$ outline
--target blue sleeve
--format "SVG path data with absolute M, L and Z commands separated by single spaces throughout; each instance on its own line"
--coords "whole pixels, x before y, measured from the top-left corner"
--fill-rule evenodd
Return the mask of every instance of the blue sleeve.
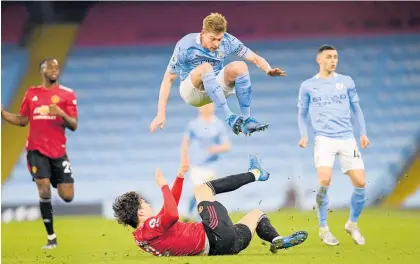
M 188 139 L 192 140 L 194 137 L 194 124 L 192 120 L 187 126 L 184 132 L 184 137 L 185 135 Z
M 187 51 L 181 48 L 180 42 L 179 44 L 178 42 L 175 48 L 168 65 L 167 68 L 167 70 L 171 73 L 176 74 L 180 72 L 182 68 L 182 66 L 185 60 Z
M 308 136 L 307 131 L 307 120 L 308 108 L 303 108 L 299 107 L 298 116 L 298 125 L 301 137 L 306 137 Z
M 224 122 L 220 121 L 219 124 L 220 122 L 220 135 L 219 133 L 220 137 L 220 140 L 223 145 L 225 142 L 229 142 L 230 140 L 228 134 L 228 132 L 226 126 Z
M 299 90 L 298 104 L 296 105 L 300 108 L 309 108 L 310 97 L 308 92 L 304 85 L 302 84 Z
M 247 53 L 251 51 L 251 50 L 244 45 L 241 41 L 232 35 L 228 33 L 225 33 L 225 37 L 227 42 L 227 55 L 233 53 L 242 58 L 242 57 L 246 56 Z
M 359 97 L 356 89 L 355 84 L 352 78 L 350 78 L 350 81 L 348 89 L 348 94 L 350 102 L 353 103 L 359 102 Z
M 367 134 L 364 115 L 360 106 L 359 102 L 350 102 L 352 110 L 359 125 L 360 129 L 360 134 L 363 135 L 367 135 Z

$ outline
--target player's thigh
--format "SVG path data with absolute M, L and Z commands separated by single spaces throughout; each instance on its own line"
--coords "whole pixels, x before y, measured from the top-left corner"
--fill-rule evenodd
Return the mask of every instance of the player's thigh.
M 335 157 L 338 152 L 338 150 L 333 139 L 320 136 L 315 137 L 314 157 L 314 161 L 318 176 L 318 181 L 320 185 L 326 186 L 330 184 L 332 175 L 332 170 L 335 161 Z
M 191 78 L 191 73 L 186 79 L 181 82 L 179 89 L 180 95 L 183 100 L 188 104 L 196 107 L 200 107 L 207 104 L 211 103 L 212 101 L 211 99 L 203 89 L 200 89 L 192 83 Z
M 340 145 L 339 159 L 342 172 L 346 174 L 350 171 L 354 171 L 356 172 L 351 174 L 359 177 L 364 176 L 364 164 L 363 159 L 358 147 L 356 139 L 345 139 L 347 140 L 342 140 L 342 143 Z
M 216 79 L 216 80 L 219 85 L 223 90 L 225 97 L 227 98 L 234 94 L 235 94 L 235 79 L 231 80 L 232 79 L 227 73 L 227 68 L 229 65 L 225 67 L 217 74 Z
M 51 159 L 52 174 L 51 179 L 51 183 L 54 188 L 56 188 L 60 185 L 59 193 L 60 197 L 64 197 L 61 195 L 73 195 L 73 187 L 74 181 L 72 169 L 70 162 L 67 155 L 63 155 L 65 156 L 55 159 Z
M 51 195 L 50 184 L 50 180 L 52 173 L 49 158 L 45 156 L 38 151 L 34 150 L 29 150 L 26 155 L 28 168 L 33 180 L 36 183 L 40 197 L 45 198 L 49 198 Z
M 253 235 L 257 227 L 259 220 L 264 214 L 264 212 L 258 209 L 254 209 L 248 213 L 236 223 L 245 225 L 249 229 L 252 234 Z
M 191 166 L 190 169 L 190 176 L 191 182 L 193 186 L 197 186 L 201 184 L 203 184 L 214 179 L 215 179 L 216 175 L 215 170 L 208 168 L 197 166 Z
M 196 186 L 194 186 L 194 195 L 197 202 L 198 203 L 202 202 L 203 201 L 207 201 L 211 202 L 216 200 L 214 191 L 211 186 L 205 183 L 204 183 Z

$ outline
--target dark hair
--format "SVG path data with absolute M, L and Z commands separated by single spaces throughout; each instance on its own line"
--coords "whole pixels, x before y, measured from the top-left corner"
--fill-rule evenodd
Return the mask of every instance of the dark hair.
M 56 58 L 52 57 L 48 57 L 44 59 L 39 63 L 39 68 L 40 70 L 45 62 L 53 60 L 57 60 L 58 61 Z
M 136 192 L 132 191 L 133 192 L 128 192 L 122 195 L 117 197 L 114 202 L 112 207 L 114 212 L 114 216 L 116 217 L 118 223 L 124 225 L 124 226 L 128 225 L 134 228 L 137 228 L 139 222 L 137 213 L 141 206 L 140 196 Z
M 334 46 L 330 45 L 322 45 L 318 50 L 317 54 L 318 53 L 319 54 L 326 50 L 336 50 L 336 48 Z

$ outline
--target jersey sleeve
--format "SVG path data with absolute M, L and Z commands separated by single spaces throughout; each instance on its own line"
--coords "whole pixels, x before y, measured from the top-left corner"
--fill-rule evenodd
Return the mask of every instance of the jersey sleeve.
M 359 102 L 359 98 L 355 84 L 352 78 L 350 78 L 349 81 L 348 94 L 350 102 L 353 103 Z
M 247 53 L 251 51 L 248 47 L 247 47 L 238 39 L 232 35 L 228 33 L 225 33 L 225 37 L 226 37 L 228 43 L 227 52 L 229 54 L 234 53 L 241 58 L 246 56 Z
M 170 73 L 177 74 L 181 72 L 182 66 L 185 62 L 187 55 L 187 51 L 182 48 L 180 42 L 178 42 L 170 59 L 167 69 Z
M 30 114 L 30 106 L 28 96 L 28 90 L 25 94 L 21 104 L 20 111 L 20 115 L 23 116 L 28 117 Z
M 191 140 L 192 139 L 194 138 L 194 127 L 193 129 L 194 124 L 192 120 L 187 126 L 184 132 L 184 136 Z
M 309 103 L 310 97 L 308 91 L 302 83 L 299 90 L 299 93 L 297 106 L 300 108 L 309 108 Z
M 66 103 L 66 108 L 65 110 L 66 114 L 70 116 L 71 117 L 77 117 L 78 115 L 77 105 L 77 101 L 76 96 L 74 92 L 71 92 L 69 96 Z

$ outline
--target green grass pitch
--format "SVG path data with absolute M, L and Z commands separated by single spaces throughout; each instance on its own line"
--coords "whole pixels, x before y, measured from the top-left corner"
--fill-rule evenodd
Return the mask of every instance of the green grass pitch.
M 144 253 L 135 245 L 129 228 L 120 226 L 114 221 L 105 220 L 99 217 L 89 217 L 55 218 L 55 230 L 58 236 L 59 245 L 55 250 L 43 251 L 39 248 L 47 241 L 42 221 L 2 224 L 2 263 L 6 264 L 23 263 L 60 263 L 79 264 L 86 263 L 93 264 L 112 263 L 116 264 L 141 263 L 147 264 L 168 263 L 190 264 L 223 263 L 235 264 L 254 263 L 258 264 L 291 263 L 331 264 L 336 263 L 388 263 L 409 264 L 420 263 L 420 211 L 393 211 L 370 209 L 363 213 L 360 220 L 360 226 L 367 243 L 364 247 L 356 245 L 344 231 L 344 224 L 348 217 L 348 211 L 334 211 L 329 213 L 329 224 L 332 231 L 340 241 L 340 246 L 330 247 L 321 243 L 318 237 L 316 216 L 315 212 L 307 212 L 285 211 L 269 213 L 270 218 L 281 234 L 288 234 L 296 230 L 302 229 L 309 231 L 309 238 L 304 244 L 272 255 L 268 249 L 268 245 L 263 245 L 256 235 L 249 248 L 235 256 L 211 257 L 180 257 L 162 258 L 150 256 Z M 231 216 L 236 222 L 243 214 L 237 213 Z

